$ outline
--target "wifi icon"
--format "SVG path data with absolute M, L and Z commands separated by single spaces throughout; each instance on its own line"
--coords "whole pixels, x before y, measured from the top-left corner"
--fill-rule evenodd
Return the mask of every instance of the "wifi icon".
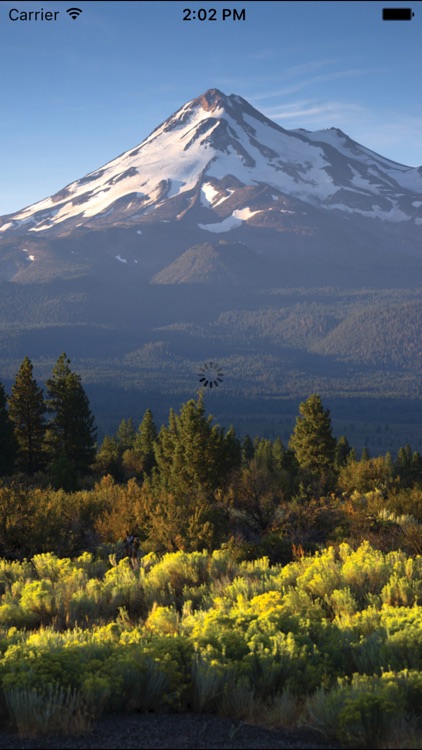
M 67 9 L 66 11 L 73 20 L 77 20 L 75 19 L 83 12 L 81 9 L 77 8 L 69 8 L 71 9 Z

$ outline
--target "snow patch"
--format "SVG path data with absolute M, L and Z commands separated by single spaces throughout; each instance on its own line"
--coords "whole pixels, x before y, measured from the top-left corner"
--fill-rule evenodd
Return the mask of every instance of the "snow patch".
M 243 209 L 238 209 L 234 211 L 232 215 L 236 218 L 241 219 L 242 221 L 246 220 L 250 218 L 256 214 L 261 212 L 261 209 L 256 211 L 251 211 L 250 207 L 246 207 Z
M 204 183 L 201 188 L 201 202 L 203 206 L 207 207 L 213 204 L 213 200 L 219 195 L 219 191 L 214 188 L 210 183 Z
M 368 180 L 362 177 L 359 173 L 353 166 L 349 165 L 349 167 L 353 174 L 352 183 L 356 186 L 372 192 L 379 192 L 375 189 L 375 185 Z
M 102 212 L 104 210 L 110 205 L 110 203 L 116 201 L 116 193 L 113 192 L 111 197 L 108 190 L 101 190 L 87 202 L 88 208 L 81 214 L 85 217 L 90 217 Z
M 395 206 L 388 212 L 382 209 L 378 206 L 373 206 L 373 211 L 367 211 L 355 208 L 351 208 L 343 204 L 333 204 L 328 207 L 331 209 L 338 209 L 350 213 L 357 213 L 370 218 L 377 218 L 384 221 L 387 220 L 397 222 L 408 221 L 410 217 L 398 208 Z
M 122 258 L 120 255 L 114 257 L 119 261 L 123 263 L 127 263 L 127 260 Z
M 136 232 L 138 235 L 142 235 L 142 231 L 141 230 L 137 230 Z
M 169 198 L 174 196 L 181 192 L 181 188 L 185 185 L 184 181 L 173 179 L 171 181 L 171 186 L 169 191 L 166 196 L 166 198 Z
M 206 225 L 202 224 L 198 224 L 198 228 L 215 233 L 219 233 L 229 231 L 238 227 L 246 220 L 250 218 L 261 211 L 251 211 L 249 207 L 244 207 L 246 208 L 236 210 L 229 216 L 221 222 Z
M 417 208 L 421 206 L 422 206 L 422 201 L 414 201 L 413 203 L 412 201 L 412 206 L 417 207 Z
M 219 223 L 204 225 L 198 223 L 198 227 L 204 230 L 215 233 L 219 233 L 229 231 L 238 227 L 242 224 L 241 220 L 235 218 L 231 215 Z

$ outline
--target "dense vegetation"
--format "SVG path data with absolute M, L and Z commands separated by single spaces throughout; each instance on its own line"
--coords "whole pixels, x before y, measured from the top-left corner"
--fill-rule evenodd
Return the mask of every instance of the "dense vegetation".
M 0 653 L 0 719 L 17 727 L 21 733 L 83 730 L 104 711 L 142 710 L 209 711 L 279 725 L 307 724 L 356 747 L 417 748 L 421 745 L 422 519 L 422 457 L 407 444 L 394 456 L 357 456 L 346 437 L 333 437 L 330 414 L 316 393 L 303 402 L 289 441 L 237 437 L 234 429 L 220 428 L 206 412 L 202 396 L 188 401 L 158 430 L 149 408 L 138 427 L 128 418 L 96 448 L 93 416 L 80 377 L 73 372 L 64 353 L 54 367 L 45 398 L 34 379 L 30 360 L 25 357 L 9 396 L 0 387 Z M 130 531 L 140 545 L 129 548 L 125 540 Z

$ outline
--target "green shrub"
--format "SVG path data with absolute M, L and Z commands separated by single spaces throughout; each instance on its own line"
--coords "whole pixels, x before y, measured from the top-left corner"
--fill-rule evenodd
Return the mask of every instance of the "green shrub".
M 82 687 L 80 692 L 87 715 L 94 719 L 99 718 L 102 714 L 109 701 L 111 693 L 111 689 L 110 684 L 106 677 L 98 674 L 90 674 L 83 680 Z
M 57 612 L 54 588 L 51 582 L 46 580 L 28 582 L 22 590 L 20 600 L 20 605 L 24 613 L 27 612 L 32 614 L 40 624 L 47 624 Z
M 26 560 L 22 562 L 11 561 L 0 559 L 0 596 L 3 596 L 6 592 L 10 590 L 13 583 L 19 580 L 24 580 L 32 576 L 33 570 L 31 563 Z
M 75 690 L 57 685 L 48 685 L 42 689 L 38 689 L 26 687 L 22 688 L 18 687 L 5 691 L 6 702 L 12 718 L 21 736 L 32 736 L 54 734 L 66 734 L 85 733 L 91 725 L 91 718 L 80 694 Z
M 306 702 L 309 723 L 319 729 L 343 742 L 350 743 L 357 748 L 369 748 L 380 747 L 387 738 L 395 721 L 404 715 L 405 701 L 397 680 L 384 680 L 378 677 L 354 674 L 351 681 L 340 679 L 337 687 L 327 692 L 320 688 Z
M 55 582 L 64 577 L 68 576 L 73 566 L 72 561 L 68 558 L 58 558 L 54 553 L 49 552 L 35 555 L 32 559 L 32 564 L 33 564 L 39 579 L 46 579 L 51 582 Z
M 71 715 L 88 723 L 103 711 L 189 709 L 283 724 L 289 720 L 289 710 L 298 721 L 306 699 L 305 715 L 310 723 L 359 747 L 368 742 L 386 745 L 392 726 L 403 726 L 403 738 L 413 743 L 422 704 L 422 607 L 419 601 L 422 582 L 422 559 L 397 551 L 386 554 L 364 543 L 356 549 L 345 543 L 284 565 L 270 565 L 268 558 L 236 563 L 226 548 L 215 552 L 173 553 L 146 556 L 135 572 L 127 559 L 110 563 L 87 552 L 73 560 L 45 552 L 35 556 L 32 563 L 0 563 L 0 716 L 17 709 L 31 726 L 31 705 L 36 705 L 42 693 L 54 706 L 79 705 Z M 379 731 L 371 728 L 378 721 Z
M 192 691 L 191 701 L 193 710 L 198 713 L 216 713 L 223 694 L 225 679 L 225 673 L 223 669 L 210 664 L 198 655 L 197 655 L 192 663 L 191 677 Z
M 267 702 L 262 703 L 257 710 L 257 717 L 265 724 L 275 728 L 278 727 L 293 728 L 297 726 L 301 719 L 303 711 L 303 700 L 292 694 L 289 690 L 285 689 L 275 695 Z
M 252 687 L 250 681 L 247 677 L 237 678 L 227 670 L 222 692 L 218 702 L 218 714 L 224 716 L 245 720 L 253 718 L 256 711 L 257 705 L 255 691 Z
M 152 631 L 167 635 L 170 634 L 177 634 L 179 629 L 179 615 L 174 607 L 162 607 L 154 605 L 146 621 L 145 626 Z
M 392 670 L 415 669 L 422 670 L 422 606 L 404 607 L 392 607 L 385 605 L 381 613 L 381 621 L 385 628 L 387 634 L 385 646 L 385 662 Z
M 5 627 L 31 628 L 40 622 L 36 613 L 29 611 L 24 612 L 20 604 L 11 602 L 0 605 L 0 626 Z
M 145 579 L 145 594 L 149 608 L 154 602 L 164 606 L 176 606 L 180 611 L 183 605 L 185 587 L 196 587 L 209 582 L 210 578 L 209 569 L 209 555 L 205 552 L 196 552 L 188 553 L 180 551 L 173 553 L 167 553 L 149 572 Z

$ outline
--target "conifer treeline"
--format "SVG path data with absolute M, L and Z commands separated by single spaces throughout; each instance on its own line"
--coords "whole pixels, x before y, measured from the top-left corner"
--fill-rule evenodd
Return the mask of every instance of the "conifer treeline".
M 23 360 L 13 386 L 11 396 L 7 399 L 4 388 L 0 383 L 0 474 L 10 474 L 14 471 L 20 471 L 29 476 L 47 470 L 54 486 L 59 486 L 74 490 L 78 475 L 88 472 L 95 458 L 96 432 L 88 400 L 81 383 L 81 378 L 70 369 L 70 361 L 63 352 L 58 359 L 47 382 L 47 394 L 45 398 L 33 375 L 33 366 L 28 356 Z
M 315 393 L 300 405 L 298 418 L 286 449 L 279 437 L 274 442 L 256 437 L 253 441 L 248 434 L 241 442 L 232 426 L 227 432 L 217 425 L 212 426 L 213 416 L 206 416 L 201 393 L 197 402 L 189 401 L 183 405 L 179 415 L 171 408 L 168 422 L 158 433 L 151 410 L 147 409 L 137 431 L 131 418 L 122 420 L 114 436 L 106 435 L 101 445 L 97 448 L 95 421 L 79 375 L 72 371 L 66 353 L 61 353 L 46 384 L 46 397 L 33 376 L 33 366 L 28 356 L 23 359 L 9 398 L 0 382 L 0 476 L 21 472 L 31 477 L 38 472 L 46 472 L 55 488 L 77 489 L 82 477 L 111 475 L 117 483 L 133 478 L 143 481 L 153 475 L 160 478 L 160 485 L 167 491 L 184 488 L 186 492 L 197 485 L 207 492 L 219 488 L 236 468 L 248 466 L 252 461 L 271 471 L 276 467 L 300 482 L 293 482 L 296 488 L 308 485 L 308 492 L 324 492 L 335 487 L 339 469 L 358 460 L 345 435 L 334 439 L 329 410 L 324 408 L 320 397 Z M 407 446 L 400 448 L 395 463 L 389 451 L 384 458 L 386 473 L 414 481 L 421 479 L 422 456 Z M 364 448 L 361 460 L 369 460 L 369 453 Z
M 206 415 L 202 396 L 183 404 L 178 414 L 171 408 L 168 421 L 158 432 L 149 408 L 137 430 L 132 419 L 123 419 L 115 435 L 105 437 L 100 447 L 96 448 L 94 420 L 79 376 L 72 372 L 67 354 L 61 354 L 54 368 L 44 396 L 34 380 L 30 359 L 24 359 L 9 398 L 0 386 L 0 471 L 4 478 L 0 485 L 0 554 L 24 556 L 60 548 L 61 554 L 74 554 L 104 542 L 117 542 L 131 529 L 139 538 L 145 551 L 210 550 L 230 541 L 251 555 L 268 554 L 272 560 L 289 559 L 292 549 L 315 550 L 322 544 L 344 540 L 360 543 L 363 537 L 385 550 L 401 545 L 407 550 L 422 554 L 422 457 L 408 445 L 400 449 L 395 461 L 390 453 L 375 459 L 363 454 L 360 461 L 344 436 L 337 439 L 332 434 L 330 414 L 316 393 L 300 404 L 300 412 L 287 447 L 281 441 L 247 436 L 241 441 L 232 427 L 227 430 L 213 423 L 212 417 Z

